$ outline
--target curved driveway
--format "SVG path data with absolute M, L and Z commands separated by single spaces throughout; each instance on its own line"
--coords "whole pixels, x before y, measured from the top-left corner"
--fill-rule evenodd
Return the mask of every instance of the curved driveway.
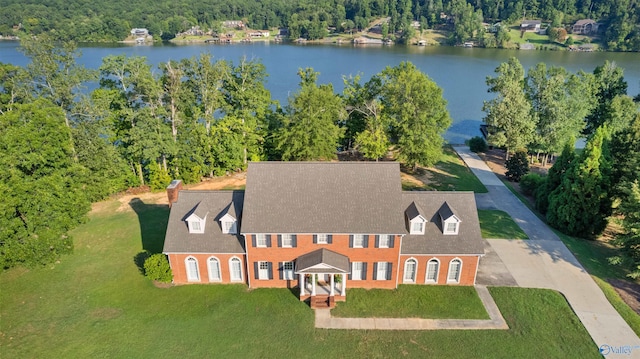
M 524 287 L 553 289 L 562 293 L 599 348 L 610 349 L 606 357 L 619 356 L 640 358 L 640 340 L 612 306 L 590 276 L 558 237 L 514 195 L 504 185 L 482 160 L 465 146 L 455 146 L 454 148 L 472 171 L 488 189 L 489 193 L 475 195 L 479 209 L 499 209 L 509 213 L 531 240 L 486 240 L 518 285 Z M 623 353 L 615 353 L 616 349 L 622 349 Z

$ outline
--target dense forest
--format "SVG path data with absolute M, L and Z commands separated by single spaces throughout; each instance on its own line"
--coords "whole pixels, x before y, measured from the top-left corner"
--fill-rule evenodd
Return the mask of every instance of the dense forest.
M 209 29 L 219 29 L 221 20 L 243 20 L 250 28 L 259 29 L 286 27 L 290 29 L 292 35 L 310 38 L 322 38 L 330 27 L 338 32 L 365 28 L 374 18 L 389 17 L 390 21 L 385 31 L 409 35 L 413 29 L 410 25 L 411 21 L 419 21 L 422 28 L 451 28 L 453 40 L 476 29 L 481 21 L 492 23 L 500 21 L 515 23 L 524 17 L 531 19 L 542 19 L 556 28 L 573 24 L 577 19 L 590 18 L 602 23 L 604 28 L 602 43 L 609 51 L 640 51 L 640 5 L 638 0 L 522 0 L 512 1 L 490 0 L 323 0 L 319 1 L 301 0 L 292 1 L 274 0 L 249 1 L 235 0 L 224 0 L 192 2 L 161 0 L 152 2 L 115 0 L 111 1 L 39 0 L 0 0 L 0 34 L 11 35 L 23 33 L 34 34 L 49 32 L 61 38 L 79 41 L 116 41 L 124 39 L 132 28 L 145 27 L 154 35 L 167 39 L 196 25 Z
M 0 269 L 22 264 L 48 263 L 59 255 L 72 250 L 72 241 L 65 234 L 83 220 L 91 203 L 130 187 L 145 186 L 161 190 L 175 177 L 191 183 L 245 169 L 248 161 L 275 160 L 328 160 L 336 158 L 339 148 L 359 150 L 370 161 L 386 156 L 393 142 L 395 157 L 408 168 L 433 165 L 442 155 L 443 135 L 451 123 L 441 88 L 409 62 L 387 68 L 364 83 L 359 77 L 345 79 L 344 94 L 336 94 L 331 84 L 318 84 L 319 74 L 309 68 L 299 70 L 300 86 L 284 106 L 274 101 L 264 85 L 267 74 L 264 65 L 258 61 L 242 59 L 236 62 L 220 60 L 213 62 L 209 55 L 159 64 L 157 71 L 142 57 L 107 56 L 98 72 L 89 70 L 75 63 L 79 54 L 73 43 L 55 44 L 46 34 L 34 39 L 22 40 L 22 49 L 32 62 L 25 68 L 0 63 L 0 169 L 0 185 L 4 198 L 0 203 Z M 100 86 L 89 93 L 84 86 L 92 80 Z

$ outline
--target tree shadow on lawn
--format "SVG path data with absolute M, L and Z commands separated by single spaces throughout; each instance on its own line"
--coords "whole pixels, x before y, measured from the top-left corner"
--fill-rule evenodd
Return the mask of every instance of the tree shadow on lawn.
M 133 260 L 138 267 L 141 273 L 144 274 L 144 262 L 151 254 L 162 253 L 169 215 L 169 207 L 166 205 L 144 203 L 140 198 L 134 198 L 128 203 L 138 217 L 143 251 L 134 256 Z

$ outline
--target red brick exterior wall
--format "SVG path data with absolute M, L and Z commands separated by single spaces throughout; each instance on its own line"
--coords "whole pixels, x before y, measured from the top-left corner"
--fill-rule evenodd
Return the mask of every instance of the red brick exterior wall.
M 280 262 L 293 261 L 300 256 L 318 249 L 325 248 L 341 254 L 347 256 L 351 262 L 367 262 L 366 275 L 366 280 L 347 280 L 347 288 L 396 288 L 396 279 L 398 268 L 398 259 L 401 241 L 399 236 L 395 236 L 393 243 L 393 248 L 375 248 L 375 235 L 368 235 L 368 248 L 349 248 L 350 235 L 333 235 L 331 244 L 313 244 L 313 235 L 297 235 L 297 246 L 293 248 L 278 248 L 277 234 L 272 234 L 271 239 L 271 248 L 253 247 L 252 235 L 247 235 L 247 242 L 249 282 L 251 288 L 268 287 L 293 287 L 298 286 L 298 275 L 294 275 L 294 280 L 280 280 L 278 270 Z M 272 262 L 273 280 L 264 280 L 256 279 L 253 263 L 258 261 Z M 391 262 L 391 275 L 390 280 L 374 280 L 374 266 L 375 262 Z
M 246 269 L 246 258 L 244 254 L 169 254 L 168 256 L 173 275 L 173 284 L 214 283 L 246 283 L 247 276 Z M 192 257 L 197 260 L 199 272 L 200 281 L 196 282 L 188 281 L 185 262 L 188 257 Z M 232 257 L 236 257 L 240 259 L 243 277 L 241 282 L 232 282 L 230 278 L 230 260 Z M 210 281 L 208 269 L 208 259 L 213 256 L 218 259 L 220 267 L 221 281 Z
M 411 256 L 407 255 L 400 256 L 398 284 L 403 284 L 405 263 L 408 259 L 412 258 L 417 261 L 416 277 L 415 284 L 438 284 L 443 285 L 447 284 L 452 285 L 474 285 L 479 260 L 479 256 L 444 256 L 422 255 L 415 255 Z M 462 264 L 459 283 L 446 282 L 449 268 L 449 263 L 456 258 L 461 260 Z M 437 283 L 425 283 L 427 264 L 433 258 L 440 260 Z

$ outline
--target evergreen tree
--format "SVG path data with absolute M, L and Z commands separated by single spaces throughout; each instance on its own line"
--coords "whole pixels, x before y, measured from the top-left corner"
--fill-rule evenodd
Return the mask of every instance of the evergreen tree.
M 553 165 L 550 169 L 544 181 L 536 191 L 536 208 L 543 214 L 547 213 L 549 202 L 549 195 L 557 188 L 561 185 L 563 178 L 567 171 L 571 169 L 576 156 L 574 146 L 575 140 L 571 139 L 566 143 L 560 156 L 557 157 Z
M 586 126 L 584 130 L 584 135 L 590 135 L 594 133 L 596 129 L 608 121 L 612 112 L 611 108 L 612 102 L 618 95 L 626 95 L 627 91 L 627 85 L 623 75 L 623 69 L 619 67 L 613 62 L 605 61 L 604 65 L 596 67 L 594 71 L 594 84 L 596 91 L 596 106 L 586 119 Z
M 528 162 L 527 153 L 523 151 L 517 151 L 515 155 L 510 158 L 506 161 L 505 165 L 507 170 L 506 175 L 507 179 L 511 181 L 519 182 L 522 177 L 529 172 L 529 166 Z
M 594 134 L 588 142 L 583 153 L 563 178 L 561 185 L 550 194 L 547 220 L 549 224 L 568 234 L 586 238 L 590 238 L 601 233 L 607 225 L 607 218 L 612 212 L 610 195 L 611 179 L 611 165 L 609 157 L 607 141 L 608 131 L 605 127 L 600 127 Z

